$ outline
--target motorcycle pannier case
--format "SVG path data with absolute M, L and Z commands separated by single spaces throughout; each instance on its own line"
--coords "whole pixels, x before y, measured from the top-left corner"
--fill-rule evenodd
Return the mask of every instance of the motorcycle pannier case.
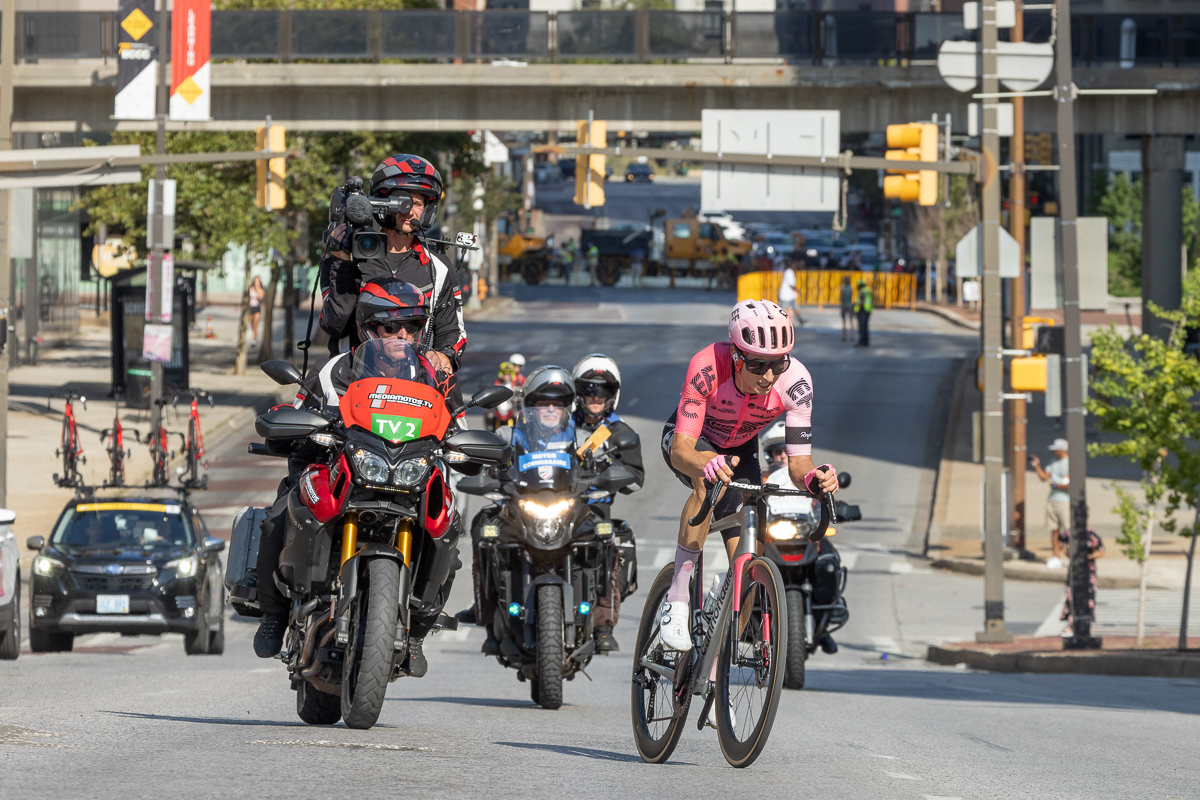
M 256 566 L 261 534 L 261 524 L 271 509 L 246 506 L 235 515 L 231 534 L 225 579 L 227 588 L 232 591 L 234 585 L 240 584 L 249 570 L 253 570 Z
M 616 527 L 616 544 L 619 556 L 618 565 L 620 572 L 620 588 L 622 600 L 626 600 L 637 591 L 637 563 L 636 538 L 628 522 L 622 521 L 615 521 Z

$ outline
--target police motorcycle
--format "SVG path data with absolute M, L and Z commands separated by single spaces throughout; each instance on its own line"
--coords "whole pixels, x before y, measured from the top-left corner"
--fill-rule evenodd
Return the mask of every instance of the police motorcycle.
M 827 654 L 837 653 L 837 646 L 831 634 L 842 628 L 850 618 L 844 594 L 849 571 L 841 564 L 840 554 L 830 540 L 837 532 L 835 527 L 828 528 L 825 537 L 815 544 L 808 540 L 808 535 L 820 525 L 820 509 L 809 496 L 772 496 L 767 498 L 767 521 L 764 553 L 779 569 L 784 581 L 789 626 L 784 687 L 797 690 L 804 688 L 806 659 L 819 648 Z M 794 489 L 786 467 L 784 422 L 780 420 L 760 434 L 760 442 L 769 473 L 764 482 Z M 861 511 L 858 506 L 835 501 L 838 523 L 861 520 Z M 846 488 L 851 484 L 851 474 L 843 472 L 838 475 L 839 487 Z
M 281 659 L 287 667 L 300 718 L 310 724 L 334 724 L 341 718 L 350 728 L 371 728 L 379 717 L 388 683 L 402 676 L 411 614 L 432 613 L 441 587 L 458 566 L 459 520 L 448 478 L 451 468 L 468 473 L 510 461 L 512 448 L 493 433 L 467 430 L 446 436 L 451 419 L 445 387 L 436 384 L 426 363 L 408 342 L 373 340 L 354 349 L 352 381 L 337 405 L 326 404 L 320 412 L 280 405 L 257 417 L 256 430 L 266 441 L 249 445 L 254 454 L 286 457 L 308 442 L 317 446 L 320 456 L 304 470 L 286 500 L 286 540 L 280 558 L 276 583 L 292 604 Z M 257 525 L 242 523 L 266 511 L 249 508 L 235 523 L 230 549 L 241 565 L 253 565 L 257 557 Z M 256 615 L 253 585 L 235 570 L 229 575 L 231 603 L 240 613 Z M 261 368 L 280 385 L 300 384 L 302 375 L 288 362 L 270 360 Z M 492 407 L 512 396 L 508 388 L 495 386 L 478 391 L 466 406 Z M 436 627 L 455 629 L 457 621 L 442 614 Z
M 483 509 L 472 523 L 479 533 L 475 615 L 478 623 L 486 626 L 500 665 L 517 670 L 518 681 L 531 683 L 531 700 L 547 709 L 558 709 L 563 703 L 563 683 L 585 669 L 596 651 L 592 613 L 612 577 L 614 549 L 622 546 L 616 524 L 591 510 L 588 501 L 606 498 L 637 482 L 634 474 L 611 456 L 639 445 L 637 434 L 628 429 L 613 433 L 603 426 L 576 450 L 568 408 L 549 429 L 537 425 L 538 409 L 527 406 L 511 430 L 517 458 L 510 468 L 459 480 L 458 490 L 489 499 L 495 506 Z M 633 566 L 636 560 L 627 554 L 619 563 Z

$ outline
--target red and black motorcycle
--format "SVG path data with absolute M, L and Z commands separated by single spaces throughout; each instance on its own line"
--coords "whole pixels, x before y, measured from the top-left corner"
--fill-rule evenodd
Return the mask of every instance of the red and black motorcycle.
M 479 465 L 499 465 L 511 460 L 512 448 L 492 432 L 465 431 L 445 436 L 452 418 L 444 388 L 437 385 L 428 362 L 409 344 L 396 340 L 375 340 L 354 350 L 352 381 L 337 405 L 328 405 L 320 412 L 281 405 L 258 417 L 255 428 L 266 444 L 251 447 L 254 452 L 286 456 L 311 443 L 319 454 L 286 497 L 286 537 L 279 564 L 280 589 L 293 605 L 281 658 L 288 667 L 301 719 L 311 724 L 334 724 L 341 718 L 351 728 L 370 728 L 378 720 L 388 683 L 404 674 L 411 614 L 436 613 L 439 591 L 458 566 L 458 518 L 447 470 L 476 471 Z M 288 362 L 270 361 L 261 368 L 282 385 L 300 383 L 300 373 Z M 467 406 L 491 407 L 511 397 L 509 389 L 495 386 L 479 391 Z M 456 628 L 454 617 L 440 616 L 439 627 Z

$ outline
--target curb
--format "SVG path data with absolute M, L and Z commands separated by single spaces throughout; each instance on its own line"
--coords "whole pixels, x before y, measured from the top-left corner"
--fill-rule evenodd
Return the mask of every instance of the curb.
M 936 315 L 960 327 L 977 332 L 981 329 L 980 323 L 966 320 L 951 311 L 936 305 L 922 305 L 918 304 L 913 307 L 915 311 Z
M 511 311 L 519 305 L 514 298 L 497 294 L 494 298 L 489 298 L 483 307 L 475 311 L 464 311 L 464 319 L 470 321 L 482 321 Z
M 1180 653 L 1176 651 L 1111 652 L 1036 652 L 998 653 L 946 646 L 934 646 L 928 648 L 926 660 L 932 663 L 949 666 L 964 664 L 974 669 L 998 672 L 1054 674 L 1085 674 L 1092 675 L 1186 678 L 1200 677 L 1200 656 Z
M 1065 567 L 1055 570 L 1049 569 L 1040 563 L 1014 560 L 1004 562 L 1004 579 L 1065 584 L 1067 571 Z M 946 558 L 933 560 L 930 567 L 965 574 L 984 575 L 984 563 L 981 559 Z M 1116 589 L 1139 588 L 1140 580 L 1134 577 L 1119 577 L 1098 575 L 1098 588 Z M 1179 588 L 1150 581 L 1146 588 L 1174 590 Z

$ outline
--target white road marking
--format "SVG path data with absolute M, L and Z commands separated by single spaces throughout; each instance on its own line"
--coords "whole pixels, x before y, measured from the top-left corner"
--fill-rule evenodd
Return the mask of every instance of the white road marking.
M 1033 636 L 1038 637 L 1050 637 L 1055 636 L 1062 632 L 1066 624 L 1060 619 L 1061 611 L 1065 600 L 1065 596 L 1061 599 L 1057 600 L 1051 607 L 1038 628 L 1034 631 Z
M 873 648 L 877 651 L 892 654 L 902 654 L 902 649 L 893 637 L 879 636 L 869 636 L 868 638 Z
M 923 800 L 963 800 L 963 798 L 959 797 L 938 796 L 925 794 L 923 797 Z
M 878 754 L 868 754 L 873 757 L 890 760 L 899 760 L 899 758 L 894 756 Z
M 898 561 L 890 564 L 888 568 L 888 572 L 894 574 L 908 574 L 913 572 L 913 567 L 911 563 Z
M 899 773 L 887 772 L 886 774 L 896 779 L 909 780 L 923 780 L 923 778 L 905 773 Z
M 336 742 L 325 740 L 281 740 L 277 741 L 267 740 L 253 740 L 245 743 L 250 744 L 277 746 L 297 746 L 384 750 L 397 751 L 409 751 L 432 752 L 433 748 L 404 745 L 395 745 L 368 743 L 342 742 Z
M 250 670 L 251 673 L 256 674 L 260 674 L 275 673 L 279 671 L 277 668 L 269 667 L 262 668 L 257 668 Z

